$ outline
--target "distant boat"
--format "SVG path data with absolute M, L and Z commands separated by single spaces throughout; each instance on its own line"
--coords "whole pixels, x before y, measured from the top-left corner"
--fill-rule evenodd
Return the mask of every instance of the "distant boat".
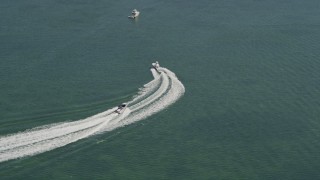
M 131 14 L 131 15 L 127 17 L 133 19 L 134 19 L 138 17 L 140 13 L 137 9 L 134 9 Z

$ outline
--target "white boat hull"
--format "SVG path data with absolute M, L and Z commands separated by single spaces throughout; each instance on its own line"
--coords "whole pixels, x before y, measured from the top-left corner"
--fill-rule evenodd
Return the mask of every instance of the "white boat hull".
M 140 13 L 139 11 L 135 10 L 133 10 L 132 15 L 128 16 L 128 18 L 134 19 L 138 17 Z

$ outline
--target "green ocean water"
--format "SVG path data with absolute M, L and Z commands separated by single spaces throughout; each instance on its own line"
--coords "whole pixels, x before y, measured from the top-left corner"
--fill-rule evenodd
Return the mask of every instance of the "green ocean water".
M 320 2 L 315 0 L 300 1 L 296 0 L 244 1 L 229 0 L 221 1 L 202 0 L 198 1 L 144 1 L 83 1 L 44 0 L 16 1 L 3 0 L 0 4 L 0 137 L 32 128 L 53 123 L 79 120 L 106 110 L 131 99 L 142 85 L 152 80 L 149 65 L 156 60 L 163 66 L 173 71 L 185 86 L 186 92 L 180 100 L 166 109 L 146 119 L 116 130 L 89 137 L 65 146 L 34 156 L 21 158 L 0 163 L 0 179 L 291 179 L 320 179 L 319 137 L 320 133 L 320 51 Z M 134 7 L 142 12 L 135 22 L 126 18 Z

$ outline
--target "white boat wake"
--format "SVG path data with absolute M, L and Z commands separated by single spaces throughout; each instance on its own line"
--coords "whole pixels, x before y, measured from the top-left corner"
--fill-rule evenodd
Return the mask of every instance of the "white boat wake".
M 0 137 L 0 162 L 6 161 L 27 156 L 31 156 L 58 148 L 95 134 L 102 133 L 106 131 L 111 131 L 117 128 L 136 122 L 154 114 L 164 109 L 175 102 L 184 94 L 185 90 L 183 85 L 177 78 L 173 72 L 165 68 L 160 67 L 158 68 L 159 74 L 155 69 L 151 69 L 154 79 L 142 87 L 138 93 L 128 104 L 128 108 L 122 113 L 120 115 L 114 112 L 117 108 L 113 108 L 85 119 L 72 122 L 53 124 L 34 128 L 26 131 Z

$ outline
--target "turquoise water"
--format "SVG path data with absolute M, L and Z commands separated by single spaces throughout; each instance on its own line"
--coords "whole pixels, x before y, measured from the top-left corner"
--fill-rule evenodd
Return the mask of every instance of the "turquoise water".
M 161 111 L 145 119 L 119 129 L 88 137 L 56 149 L 33 156 L 8 161 L 0 163 L 0 179 L 201 179 L 320 179 L 319 135 L 320 125 L 320 82 L 320 51 L 320 4 L 317 0 L 300 1 L 296 0 L 268 1 L 233 0 L 221 1 L 202 0 L 193 2 L 175 1 L 79 1 L 36 1 L 1 1 L 0 22 L 0 135 L 3 136 L 39 126 L 80 120 L 111 108 L 123 102 L 130 101 L 143 85 L 151 81 L 153 77 L 149 70 L 150 64 L 157 59 L 161 65 L 173 71 L 184 85 L 186 92 L 180 100 Z M 134 7 L 142 12 L 138 20 L 132 21 L 126 18 Z

